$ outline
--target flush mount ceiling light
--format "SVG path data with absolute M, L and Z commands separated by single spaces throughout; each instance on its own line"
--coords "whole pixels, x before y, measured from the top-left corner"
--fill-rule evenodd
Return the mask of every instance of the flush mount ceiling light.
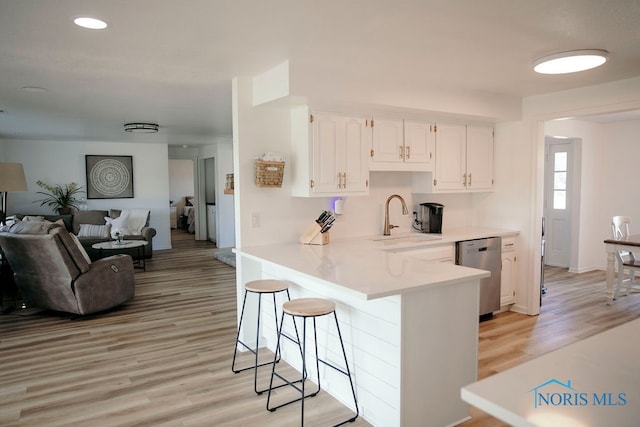
M 553 54 L 534 61 L 534 71 L 543 74 L 564 74 L 588 70 L 599 66 L 605 63 L 608 57 L 608 52 L 604 50 L 595 50 L 577 50 Z
M 157 133 L 159 128 L 158 124 L 142 123 L 129 123 L 124 125 L 125 132 L 140 133 Z
M 79 26 L 84 28 L 97 30 L 104 29 L 108 26 L 106 22 L 95 18 L 87 17 L 79 17 L 74 19 L 74 23 Z

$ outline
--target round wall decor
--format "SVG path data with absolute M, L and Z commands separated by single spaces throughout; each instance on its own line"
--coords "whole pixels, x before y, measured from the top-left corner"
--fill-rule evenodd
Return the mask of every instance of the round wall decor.
M 130 178 L 129 170 L 120 162 L 116 160 L 106 159 L 98 162 L 91 171 L 90 178 L 95 189 L 102 194 L 112 196 L 120 194 L 126 189 L 129 184 Z

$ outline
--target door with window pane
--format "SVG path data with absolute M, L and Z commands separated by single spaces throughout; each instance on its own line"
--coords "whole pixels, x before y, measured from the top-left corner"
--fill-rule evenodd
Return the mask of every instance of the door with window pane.
M 546 243 L 545 252 L 545 264 L 560 267 L 569 267 L 570 260 L 571 238 L 571 202 L 573 150 L 573 145 L 565 140 L 547 137 L 545 165 L 545 238 Z

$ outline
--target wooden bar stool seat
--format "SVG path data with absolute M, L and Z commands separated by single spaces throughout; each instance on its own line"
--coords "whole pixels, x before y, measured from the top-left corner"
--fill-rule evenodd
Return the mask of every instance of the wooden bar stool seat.
M 244 285 L 245 290 L 241 313 L 236 340 L 232 364 L 232 372 L 237 373 L 252 369 L 254 370 L 254 390 L 257 394 L 261 394 L 268 389 L 258 390 L 257 382 L 258 380 L 258 368 L 274 363 L 278 363 L 280 359 L 280 355 L 277 350 L 273 361 L 259 363 L 259 348 L 261 305 L 262 295 L 272 294 L 273 300 L 275 325 L 278 332 L 278 317 L 277 310 L 276 295 L 281 292 L 285 292 L 287 300 L 290 300 L 289 290 L 289 286 L 287 282 L 281 280 L 267 279 L 261 279 L 248 282 Z M 245 311 L 247 296 L 249 292 L 257 294 L 258 298 L 258 306 L 255 348 L 245 343 L 240 339 L 240 335 Z M 253 365 L 241 368 L 236 368 L 236 357 L 239 345 L 250 351 L 255 356 Z
M 337 426 L 352 422 L 360 415 L 353 381 L 349 367 L 342 337 L 340 330 L 336 313 L 336 303 L 330 300 L 318 298 L 301 298 L 285 302 L 282 307 L 282 316 L 278 332 L 276 354 L 280 353 L 281 339 L 283 337 L 293 340 L 282 333 L 286 314 L 291 317 L 298 338 L 297 343 L 300 349 L 302 363 L 301 378 L 294 381 L 290 381 L 276 371 L 275 358 L 272 367 L 272 373 L 268 391 L 267 409 L 272 412 L 281 407 L 300 401 L 301 405 L 301 426 L 304 426 L 304 399 L 316 396 L 321 390 L 319 364 L 322 363 L 348 377 L 353 397 L 355 409 L 355 415 L 335 425 Z M 317 317 L 333 314 L 344 361 L 344 369 L 319 358 L 316 322 Z M 315 362 L 318 379 L 317 388 L 307 395 L 305 391 L 305 384 L 308 377 L 306 355 L 306 322 L 309 318 L 313 319 L 313 336 L 315 352 Z M 273 390 L 286 386 L 291 386 L 300 393 L 300 397 L 275 406 L 271 406 L 271 395 Z M 298 336 L 295 318 L 302 318 L 302 339 Z M 284 383 L 274 387 L 274 377 L 280 378 Z

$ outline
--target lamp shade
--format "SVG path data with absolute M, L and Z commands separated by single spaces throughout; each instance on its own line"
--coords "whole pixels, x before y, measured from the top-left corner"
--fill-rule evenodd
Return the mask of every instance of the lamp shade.
M 0 163 L 0 191 L 5 192 L 27 191 L 27 185 L 22 163 Z

